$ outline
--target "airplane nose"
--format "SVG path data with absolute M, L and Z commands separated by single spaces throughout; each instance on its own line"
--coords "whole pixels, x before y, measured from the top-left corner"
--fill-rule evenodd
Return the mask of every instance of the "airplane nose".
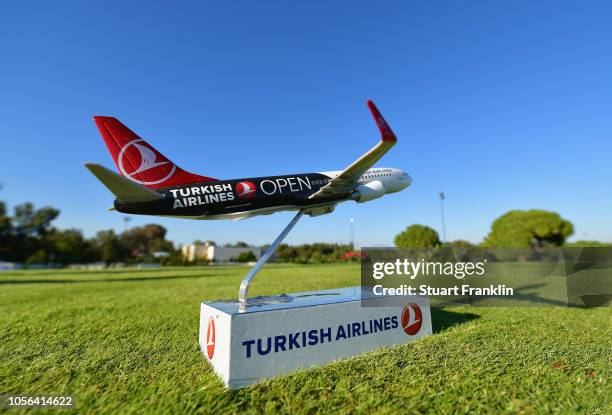
M 412 178 L 405 172 L 403 172 L 403 176 L 405 177 L 405 180 L 408 186 L 412 183 Z
M 409 186 L 412 182 L 412 178 L 406 173 L 401 171 L 396 172 L 392 181 L 386 181 L 385 186 L 386 193 L 393 193 L 398 192 L 404 189 Z
M 406 172 L 402 172 L 399 178 L 399 182 L 401 187 L 401 189 L 403 189 L 411 185 L 412 181 L 412 179 Z

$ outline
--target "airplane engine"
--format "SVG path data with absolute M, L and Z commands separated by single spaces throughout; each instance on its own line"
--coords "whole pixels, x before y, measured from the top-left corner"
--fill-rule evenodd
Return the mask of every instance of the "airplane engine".
M 335 207 L 335 205 L 323 205 L 325 206 L 320 206 L 309 208 L 304 210 L 304 213 L 312 217 L 328 214 L 334 211 Z
M 385 188 L 381 181 L 376 180 L 363 185 L 358 186 L 351 194 L 350 199 L 357 201 L 359 203 L 370 201 L 382 197 L 385 193 Z

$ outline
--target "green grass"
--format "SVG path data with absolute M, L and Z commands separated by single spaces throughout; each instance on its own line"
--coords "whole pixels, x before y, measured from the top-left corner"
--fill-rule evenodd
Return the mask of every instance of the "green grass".
M 359 412 L 400 413 L 612 413 L 610 383 L 612 347 L 612 315 L 609 308 L 584 309 L 553 307 L 502 308 L 470 307 L 433 310 L 434 335 L 419 341 L 391 349 L 383 349 L 316 369 L 278 378 L 236 391 L 226 390 L 198 350 L 199 303 L 203 300 L 234 299 L 246 267 L 212 267 L 204 268 L 168 268 L 155 270 L 81 271 L 35 271 L 0 273 L 0 393 L 35 395 L 74 395 L 77 404 L 72 412 L 133 413 L 277 413 Z M 359 267 L 342 265 L 301 266 L 273 265 L 263 269 L 250 290 L 254 295 L 359 285 Z

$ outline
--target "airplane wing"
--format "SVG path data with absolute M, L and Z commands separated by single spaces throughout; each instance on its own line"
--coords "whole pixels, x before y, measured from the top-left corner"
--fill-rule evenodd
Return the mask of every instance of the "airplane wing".
M 308 199 L 315 199 L 339 196 L 343 196 L 354 190 L 359 179 L 369 169 L 388 151 L 396 144 L 397 138 L 373 102 L 370 99 L 367 104 L 381 133 L 381 141 L 374 147 L 354 162 L 319 190 L 311 195 Z

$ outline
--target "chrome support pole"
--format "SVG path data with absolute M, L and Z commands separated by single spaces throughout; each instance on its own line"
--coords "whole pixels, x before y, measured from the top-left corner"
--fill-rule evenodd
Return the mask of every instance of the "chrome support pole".
M 239 301 L 242 308 L 246 305 L 249 286 L 260 269 L 270 258 L 279 244 L 281 243 L 303 215 L 303 210 L 300 210 L 271 245 L 267 248 L 265 252 L 260 258 L 249 272 L 244 278 L 241 283 L 239 293 Z

